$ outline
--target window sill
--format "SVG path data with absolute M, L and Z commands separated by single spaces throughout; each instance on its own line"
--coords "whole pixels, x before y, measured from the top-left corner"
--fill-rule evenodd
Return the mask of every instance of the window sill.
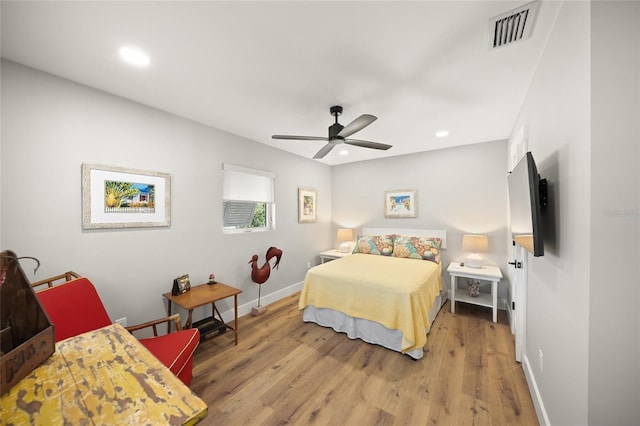
M 223 229 L 223 234 L 245 234 L 256 233 L 273 231 L 273 229 L 267 228 L 255 228 L 251 229 Z

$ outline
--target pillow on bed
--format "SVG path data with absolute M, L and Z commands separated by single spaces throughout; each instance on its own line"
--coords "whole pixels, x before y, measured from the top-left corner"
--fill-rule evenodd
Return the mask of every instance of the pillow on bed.
M 440 263 L 440 255 L 441 239 L 434 237 L 411 237 L 399 235 L 395 235 L 393 243 L 394 250 L 392 256 L 394 257 L 405 258 L 422 259 L 432 261 L 436 263 Z
M 393 243 L 394 235 L 387 235 L 373 236 L 363 235 L 357 237 L 353 253 L 371 254 L 376 255 L 391 256 L 393 251 Z

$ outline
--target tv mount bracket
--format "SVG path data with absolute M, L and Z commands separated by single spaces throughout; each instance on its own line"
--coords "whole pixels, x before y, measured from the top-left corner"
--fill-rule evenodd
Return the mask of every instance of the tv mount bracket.
M 548 202 L 547 180 L 548 179 L 542 178 L 539 181 L 538 187 L 539 192 L 540 206 L 541 209 L 547 206 Z

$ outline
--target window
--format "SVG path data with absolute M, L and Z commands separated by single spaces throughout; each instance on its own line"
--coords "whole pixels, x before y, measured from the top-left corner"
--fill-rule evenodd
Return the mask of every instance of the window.
M 229 164 L 223 164 L 223 225 L 225 233 L 271 230 L 275 228 L 274 211 L 275 207 L 274 196 L 274 187 L 275 173 L 251 169 Z

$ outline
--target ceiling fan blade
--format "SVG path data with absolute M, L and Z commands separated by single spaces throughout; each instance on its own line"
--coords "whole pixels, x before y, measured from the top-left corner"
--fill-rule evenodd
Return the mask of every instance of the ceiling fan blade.
M 338 136 L 345 138 L 353 134 L 369 125 L 378 118 L 374 116 L 369 114 L 363 114 L 354 120 L 342 129 L 338 134 Z
M 317 140 L 328 141 L 328 137 L 303 136 L 285 135 L 272 135 L 273 140 L 274 139 L 278 139 L 297 140 Z
M 357 146 L 381 150 L 386 150 L 392 147 L 392 145 L 390 145 L 374 142 L 361 140 L 351 139 L 345 139 L 344 143 Z
M 327 155 L 333 148 L 334 148 L 335 144 L 331 142 L 327 144 L 316 153 L 313 158 L 316 159 L 321 159 Z

